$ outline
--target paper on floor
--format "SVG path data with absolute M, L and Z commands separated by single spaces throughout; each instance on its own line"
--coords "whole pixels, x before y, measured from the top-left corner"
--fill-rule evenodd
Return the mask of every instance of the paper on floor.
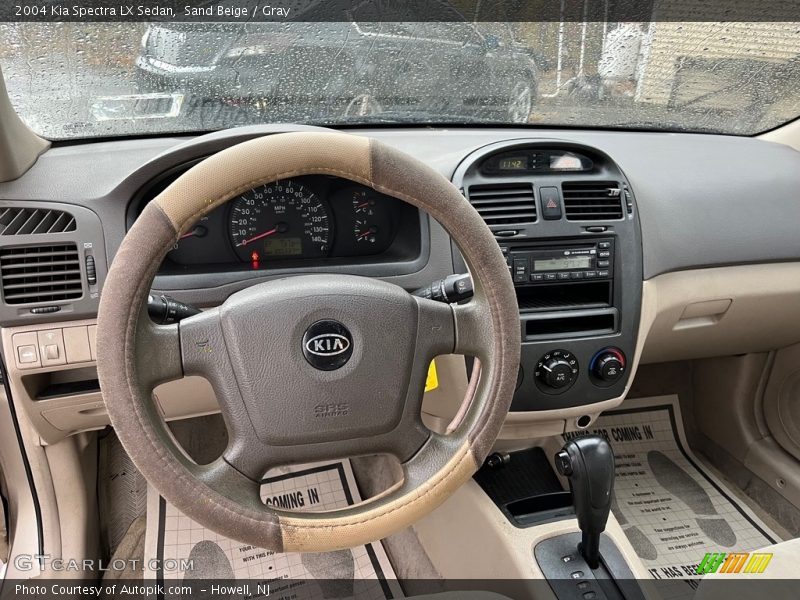
M 355 598 L 359 600 L 379 600 L 403 596 L 382 545 L 377 543 L 337 552 L 315 554 L 276 553 L 235 542 L 206 529 L 178 511 L 150 487 L 148 491 L 147 529 L 145 547 L 145 577 L 164 583 L 165 588 L 179 584 L 192 585 L 194 589 L 193 597 L 221 597 L 205 587 L 213 580 L 223 581 L 229 586 L 233 580 L 248 584 L 246 590 L 238 590 L 229 595 L 230 599 L 267 597 L 277 600 L 291 599 Z M 267 474 L 261 489 L 262 499 L 277 506 L 299 511 L 306 510 L 320 511 L 343 507 L 361 501 L 348 460 L 277 469 Z M 173 594 L 166 593 L 165 598 L 176 598 L 186 595 L 175 589 Z

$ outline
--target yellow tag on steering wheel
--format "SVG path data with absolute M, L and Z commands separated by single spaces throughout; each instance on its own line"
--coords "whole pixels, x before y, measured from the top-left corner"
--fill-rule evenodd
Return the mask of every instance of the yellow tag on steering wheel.
M 423 391 L 428 392 L 434 390 L 439 387 L 438 377 L 435 362 L 433 359 L 430 364 L 426 380 L 425 390 Z

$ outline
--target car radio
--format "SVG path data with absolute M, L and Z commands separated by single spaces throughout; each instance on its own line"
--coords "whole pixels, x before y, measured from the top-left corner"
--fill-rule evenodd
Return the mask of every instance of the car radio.
M 600 239 L 585 243 L 575 243 L 570 245 L 501 248 L 504 254 L 515 285 L 538 284 L 548 284 L 571 281 L 602 280 L 613 278 L 614 244 L 613 239 Z

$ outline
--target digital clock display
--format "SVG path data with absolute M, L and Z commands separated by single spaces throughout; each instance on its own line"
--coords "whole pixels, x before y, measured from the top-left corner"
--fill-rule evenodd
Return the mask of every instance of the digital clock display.
M 514 171 L 527 169 L 527 158 L 524 156 L 517 156 L 513 157 L 501 158 L 498 163 L 498 169 L 505 171 Z

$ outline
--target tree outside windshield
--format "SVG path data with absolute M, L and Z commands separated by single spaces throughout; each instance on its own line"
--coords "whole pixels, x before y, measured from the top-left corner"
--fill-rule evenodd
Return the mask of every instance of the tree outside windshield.
M 59 139 L 215 130 L 239 125 L 285 122 L 325 125 L 391 123 L 432 124 L 485 123 L 715 132 L 749 135 L 779 126 L 800 114 L 800 37 L 797 23 L 751 22 L 588 22 L 555 20 L 541 23 L 453 22 L 426 23 L 376 22 L 371 14 L 354 11 L 352 22 L 320 23 L 281 22 L 263 23 L 0 23 L 0 62 L 12 102 L 23 119 L 44 138 Z

